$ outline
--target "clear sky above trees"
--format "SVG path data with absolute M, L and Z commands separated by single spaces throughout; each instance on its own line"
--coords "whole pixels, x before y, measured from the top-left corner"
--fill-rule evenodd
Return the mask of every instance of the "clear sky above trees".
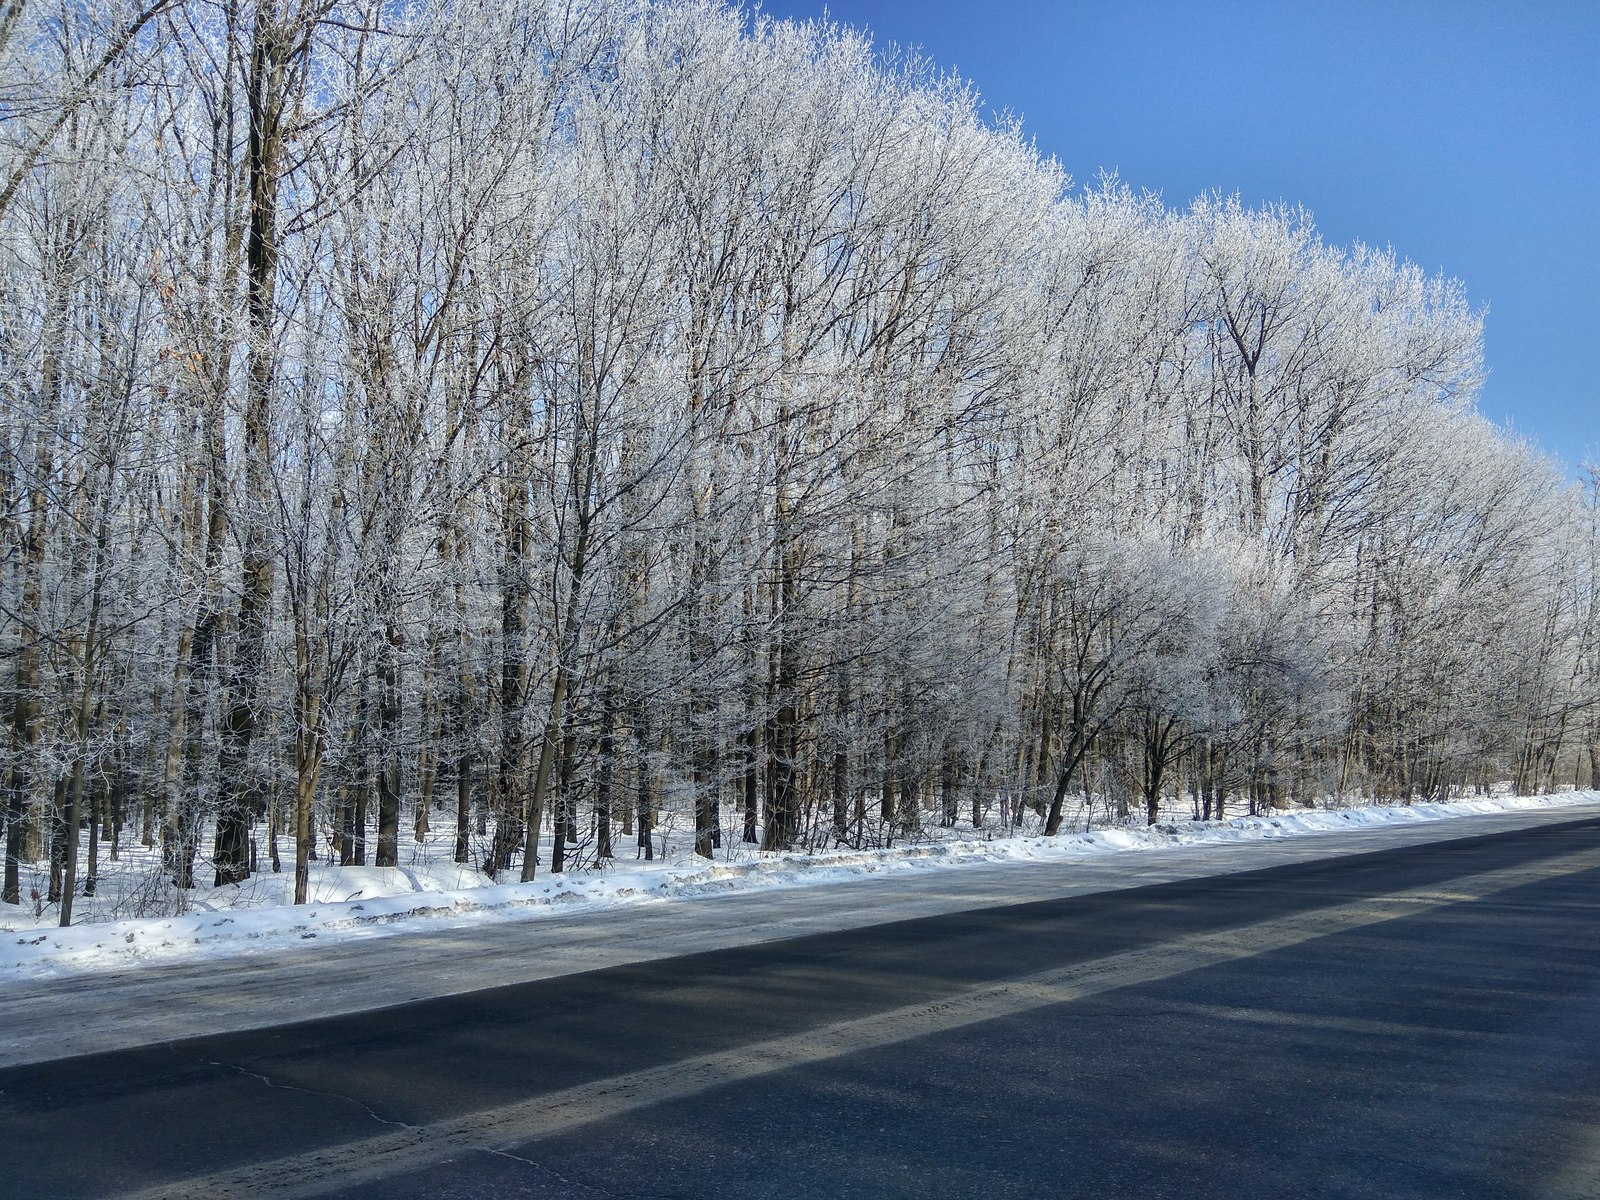
M 1594 368 L 1600 240 L 1600 5 L 1589 0 L 1299 0 L 1290 6 L 1274 0 L 986 0 L 767 0 L 770 15 L 805 18 L 828 12 L 842 23 L 871 29 L 879 41 L 910 45 L 974 82 L 990 106 L 1019 113 L 1043 152 L 1055 155 L 1080 183 L 1107 169 L 1179 207 L 1201 191 L 1239 192 L 1247 204 L 1281 200 L 1308 207 L 1327 240 L 1390 245 L 1405 258 L 1464 280 L 1474 304 L 1489 306 L 1486 357 L 1491 373 L 1480 403 L 1486 416 L 1517 429 L 1571 465 L 1600 457 L 1600 387 Z

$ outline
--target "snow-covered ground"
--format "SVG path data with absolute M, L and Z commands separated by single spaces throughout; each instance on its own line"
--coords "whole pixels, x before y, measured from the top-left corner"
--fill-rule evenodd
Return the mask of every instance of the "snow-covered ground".
M 480 872 L 449 861 L 449 838 L 407 847 L 408 864 L 397 868 L 316 866 L 312 875 L 313 904 L 288 905 L 290 876 L 262 874 L 243 885 L 199 893 L 187 912 L 116 919 L 116 906 L 128 904 L 127 881 L 146 878 L 126 855 L 116 876 L 108 875 L 99 907 L 101 919 L 60 930 L 52 905 L 0 910 L 0 981 L 55 978 L 128 969 L 142 963 L 182 963 L 354 942 L 421 931 L 435 932 L 768 889 L 811 887 L 872 876 L 949 871 L 976 864 L 1063 863 L 1181 847 L 1223 846 L 1445 820 L 1476 814 L 1553 809 L 1600 802 L 1600 792 L 1574 792 L 1548 797 L 1471 799 L 1446 803 L 1305 810 L 1216 822 L 1183 821 L 1060 835 L 974 838 L 971 830 L 930 831 L 930 838 L 887 850 L 763 854 L 737 845 L 715 862 L 677 853 L 651 862 L 619 858 L 602 870 L 566 875 L 543 873 L 532 883 L 491 884 Z

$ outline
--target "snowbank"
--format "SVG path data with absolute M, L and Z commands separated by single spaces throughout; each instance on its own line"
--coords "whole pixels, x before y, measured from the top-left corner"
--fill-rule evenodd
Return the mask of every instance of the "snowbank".
M 1066 863 L 1098 856 L 1207 845 L 1223 845 L 1432 821 L 1478 814 L 1565 807 L 1600 801 L 1600 792 L 1575 792 L 1549 797 L 1477 799 L 1406 806 L 1369 806 L 1288 812 L 1216 822 L 1175 822 L 1059 835 L 919 842 L 885 850 L 763 854 L 737 847 L 743 858 L 719 863 L 680 857 L 652 863 L 618 860 L 602 871 L 573 875 L 544 874 L 531 884 L 492 884 L 477 871 L 418 852 L 414 865 L 392 868 L 318 866 L 312 877 L 314 903 L 298 907 L 288 904 L 289 875 L 260 875 L 243 885 L 207 892 L 193 910 L 182 915 L 101 921 L 60 930 L 49 907 L 13 909 L 0 915 L 0 981 L 130 969 L 142 965 L 274 952 L 293 947 L 533 919 L 553 914 L 643 905 L 761 889 L 818 886 L 850 879 L 1008 862 Z

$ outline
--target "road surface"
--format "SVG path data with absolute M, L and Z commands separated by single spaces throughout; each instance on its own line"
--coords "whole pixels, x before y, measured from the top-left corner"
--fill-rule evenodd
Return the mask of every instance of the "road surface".
M 1382 1197 L 1600 1197 L 1600 819 L 1587 818 L 1088 894 L 1060 895 L 639 961 L 368 1011 L 10 1067 L 0 1072 L 0 1194 L 9 1197 L 568 1197 Z M 539 954 L 537 927 L 528 926 L 527 955 Z

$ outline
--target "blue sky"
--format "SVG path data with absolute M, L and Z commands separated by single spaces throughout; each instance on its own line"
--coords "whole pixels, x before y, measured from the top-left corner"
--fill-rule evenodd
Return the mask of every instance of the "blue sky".
M 1600 86 L 1600 0 L 930 0 L 766 0 L 764 11 L 783 18 L 821 16 L 873 31 L 877 41 L 913 45 L 975 83 L 989 106 L 1019 113 L 1043 152 L 1055 155 L 1080 183 L 1113 168 L 1131 186 L 1158 191 L 1176 208 L 1203 191 L 1239 192 L 1248 203 L 1282 200 L 1307 206 L 1326 240 L 1391 246 L 1404 258 L 1463 280 L 1475 306 L 1489 306 L 1485 354 L 1491 374 L 1479 402 L 1485 416 L 1514 427 L 1570 466 L 1600 456 Z

